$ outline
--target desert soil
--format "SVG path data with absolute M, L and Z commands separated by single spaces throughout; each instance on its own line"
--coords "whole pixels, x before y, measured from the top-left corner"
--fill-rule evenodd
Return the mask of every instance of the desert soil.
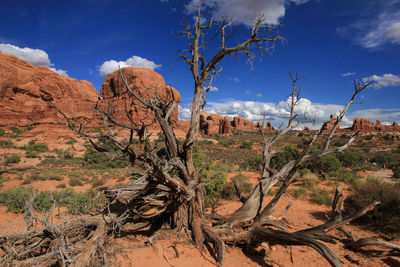
M 139 267 L 166 266 L 186 266 L 195 267 L 216 266 L 215 261 L 206 249 L 201 252 L 187 239 L 178 240 L 172 231 L 162 231 L 152 238 L 153 242 L 149 243 L 149 238 L 145 234 L 129 235 L 109 240 L 108 250 L 116 256 L 110 258 L 113 266 L 135 266 Z M 224 266 L 290 266 L 330 266 L 315 250 L 308 247 L 298 246 L 288 246 L 263 244 L 254 250 L 228 246 Z M 310 201 L 309 196 L 305 196 L 300 199 L 296 199 L 293 205 L 287 214 L 286 220 L 291 227 L 291 232 L 321 224 L 326 220 L 330 207 L 323 205 L 318 205 Z M 344 249 L 342 243 L 334 244 L 326 244 L 343 260 L 343 266 L 400 266 L 400 257 L 391 257 L 375 258 L 361 253 L 357 253 Z M 6 212 L 6 207 L 0 205 L 0 234 L 22 232 L 25 226 L 23 215 Z M 241 206 L 241 202 L 233 201 L 221 201 L 215 211 L 219 215 L 223 216 L 231 213 Z M 373 237 L 377 234 L 353 225 L 346 225 L 346 229 L 360 237 Z M 295 200 L 291 194 L 284 197 L 275 212 L 277 217 L 291 200 Z M 256 183 L 258 174 L 251 172 L 241 172 L 249 177 L 252 183 Z M 32 185 L 42 190 L 46 187 L 53 189 L 54 185 L 36 183 Z M 325 182 L 319 185 L 325 189 L 334 190 L 335 184 Z M 345 196 L 349 194 L 349 185 L 342 184 Z M 11 187 L 13 182 L 17 185 L 16 181 L 12 180 L 5 183 L 5 187 Z M 60 221 L 60 214 L 54 214 L 54 223 Z M 333 231 L 332 236 L 343 237 L 339 231 Z M 229 179 L 239 173 L 231 173 L 228 178 Z M 388 171 L 382 171 L 378 173 L 388 175 Z M 271 197 L 266 198 L 266 203 Z M 371 250 L 377 249 L 372 246 Z M 400 243 L 395 241 L 396 245 Z M 294 187 L 300 186 L 295 184 Z

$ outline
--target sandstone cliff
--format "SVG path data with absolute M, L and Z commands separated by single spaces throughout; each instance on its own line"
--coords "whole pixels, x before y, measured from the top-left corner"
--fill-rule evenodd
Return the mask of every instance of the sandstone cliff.
M 151 124 L 154 120 L 153 114 L 150 110 L 143 108 L 143 104 L 129 94 L 128 90 L 119 74 L 119 71 L 115 71 L 114 73 L 107 75 L 102 85 L 100 93 L 102 99 L 100 102 L 100 107 L 104 110 L 112 110 L 116 119 L 123 122 L 129 123 L 128 113 L 133 121 L 140 125 L 142 122 L 146 124 Z M 150 69 L 127 67 L 122 69 L 123 70 L 130 88 L 136 92 L 143 100 L 155 99 L 156 94 L 165 101 L 174 99 L 178 104 L 181 99 L 179 92 L 171 86 L 166 86 L 163 77 L 159 74 Z M 171 123 L 175 127 L 179 127 L 178 110 L 178 106 L 177 104 L 170 118 Z M 158 123 L 154 123 L 148 128 L 153 129 L 159 129 Z
M 79 119 L 92 120 L 94 113 L 94 106 L 98 98 L 98 93 L 91 83 L 84 81 L 79 81 L 59 74 L 43 66 L 34 66 L 27 62 L 10 55 L 5 55 L 0 52 L 0 127 L 9 127 L 11 126 L 24 127 L 31 125 L 52 124 L 56 124 L 61 118 L 54 109 L 49 108 L 47 101 L 50 101 L 69 116 Z
M 376 132 L 378 131 L 385 132 L 400 131 L 400 127 L 396 121 L 391 125 L 383 125 L 381 124 L 381 120 L 377 119 L 376 124 L 374 124 L 369 120 L 365 118 L 361 118 L 357 117 L 359 118 L 354 119 L 353 124 L 351 128 L 351 130 L 357 131 L 372 132 Z
M 231 134 L 233 129 L 238 130 L 256 130 L 261 127 L 261 123 L 259 122 L 256 124 L 249 120 L 245 119 L 241 117 L 235 116 L 232 121 L 227 116 L 223 117 L 217 114 L 210 114 L 205 111 L 201 111 L 200 116 L 200 130 L 205 134 Z M 265 129 L 269 131 L 273 131 L 275 130 L 271 123 L 269 122 L 265 125 Z

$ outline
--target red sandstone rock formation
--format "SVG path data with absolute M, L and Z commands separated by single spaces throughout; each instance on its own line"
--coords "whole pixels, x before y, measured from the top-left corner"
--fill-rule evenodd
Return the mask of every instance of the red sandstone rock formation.
M 69 116 L 78 119 L 91 120 L 95 113 L 93 108 L 98 98 L 97 92 L 91 83 L 83 80 L 79 81 L 59 74 L 43 66 L 35 66 L 12 55 L 5 55 L 0 52 L 0 127 L 8 127 L 12 126 L 23 127 L 30 125 L 42 125 L 55 124 L 59 121 L 65 120 L 53 109 L 50 109 L 46 101 L 50 101 Z
M 119 71 L 115 71 L 114 73 L 107 75 L 102 85 L 100 93 L 102 99 L 100 102 L 100 108 L 107 110 L 109 103 L 111 103 L 115 118 L 118 120 L 129 123 L 129 120 L 126 114 L 129 114 L 133 121 L 140 125 L 142 123 L 149 124 L 154 121 L 153 113 L 149 110 L 141 107 L 143 106 L 138 100 L 133 97 L 131 97 L 122 79 L 120 78 Z M 173 98 L 179 103 L 181 99 L 179 92 L 175 89 L 169 86 L 166 86 L 163 77 L 159 74 L 150 69 L 127 67 L 122 69 L 123 70 L 131 89 L 136 91 L 139 96 L 145 100 L 154 99 L 157 93 L 162 100 L 170 100 Z M 179 126 L 178 112 L 178 105 L 176 105 L 170 119 L 174 127 Z M 148 128 L 152 129 L 159 129 L 159 125 L 155 123 Z
M 376 124 L 374 124 L 369 120 L 365 118 L 358 118 L 360 117 L 353 119 L 353 124 L 351 128 L 351 130 L 358 131 L 371 132 L 375 132 L 380 131 L 385 132 L 400 131 L 400 127 L 396 121 L 391 125 L 383 125 L 381 124 L 381 120 L 377 119 Z
M 233 120 L 232 125 L 236 130 L 253 130 L 257 128 L 255 124 L 251 121 L 243 118 L 241 117 L 235 116 Z
M 334 125 L 335 124 L 337 119 L 336 119 L 335 115 L 331 114 L 330 116 L 330 120 L 324 123 L 322 127 L 323 132 L 324 131 L 329 132 L 333 129 Z M 340 123 L 337 127 L 337 130 L 341 129 L 340 128 Z
M 259 128 L 264 127 L 264 130 L 269 131 L 275 131 L 275 129 L 272 124 L 271 122 L 267 122 L 264 126 L 263 123 L 264 122 L 260 121 L 258 123 L 257 121 L 256 128 Z
M 230 119 L 227 116 L 223 117 L 217 114 L 210 114 L 205 111 L 201 111 L 200 114 L 200 128 L 203 133 L 208 134 L 230 134 L 232 128 Z
M 205 111 L 201 111 L 200 116 L 200 130 L 205 134 L 232 134 L 232 129 L 239 130 L 255 130 L 261 127 L 262 121 L 255 124 L 251 121 L 240 117 L 235 116 L 232 122 L 227 116 L 223 117 L 217 114 L 210 114 Z M 271 122 L 267 122 L 264 129 L 268 131 L 275 131 L 274 127 L 272 126 Z

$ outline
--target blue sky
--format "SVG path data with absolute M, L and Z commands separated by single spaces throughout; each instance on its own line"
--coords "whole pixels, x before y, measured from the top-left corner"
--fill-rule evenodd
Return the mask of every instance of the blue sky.
M 186 40 L 174 36 L 181 31 L 183 18 L 192 23 L 193 19 L 192 8 L 200 3 L 204 9 L 212 9 L 211 13 L 216 19 L 227 16 L 235 19 L 238 39 L 248 32 L 248 24 L 257 12 L 264 14 L 266 20 L 272 25 L 282 21 L 283 25 L 279 31 L 286 41 L 277 43 L 271 55 L 265 54 L 261 61 L 258 57 L 253 63 L 253 70 L 244 57 L 240 62 L 228 57 L 222 62 L 223 70 L 213 83 L 215 91 L 209 92 L 206 110 L 231 117 L 238 115 L 256 121 L 260 119 L 265 111 L 268 119 L 277 127 L 287 116 L 287 100 L 291 84 L 288 72 L 296 72 L 306 77 L 299 82 L 305 98 L 299 107 L 299 111 L 306 111 L 320 122 L 329 118 L 329 114 L 338 112 L 353 92 L 353 80 L 375 80 L 374 85 L 363 93 L 359 100 L 364 103 L 352 107 L 344 123 L 348 126 L 354 117 L 361 116 L 374 120 L 379 118 L 388 123 L 400 120 L 400 0 L 202 0 L 140 0 L 136 1 L 120 0 L 30 1 L 15 0 L 2 2 L 0 22 L 0 51 L 18 56 L 36 65 L 44 65 L 72 78 L 88 80 L 99 90 L 106 74 L 111 71 L 119 64 L 152 68 L 163 76 L 166 82 L 178 89 L 182 96 L 180 107 L 181 118 L 188 118 L 188 110 L 193 92 L 193 81 L 188 66 L 178 59 L 176 50 L 187 48 Z M 212 53 L 218 46 L 213 42 L 208 51 Z

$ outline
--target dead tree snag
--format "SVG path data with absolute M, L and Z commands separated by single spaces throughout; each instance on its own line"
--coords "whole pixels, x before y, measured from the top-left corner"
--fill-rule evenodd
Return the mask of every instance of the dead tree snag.
M 37 264 L 44 266 L 90 265 L 94 262 L 102 264 L 107 264 L 107 254 L 104 248 L 107 237 L 116 236 L 128 226 L 131 232 L 146 228 L 156 231 L 165 225 L 174 230 L 178 236 L 188 234 L 201 250 L 206 242 L 212 250 L 219 265 L 224 265 L 225 245 L 245 244 L 251 246 L 256 246 L 262 243 L 308 246 L 316 250 L 333 266 L 341 266 L 342 262 L 323 242 L 338 242 L 328 234 L 332 229 L 339 228 L 375 207 L 378 203 L 374 202 L 356 213 L 343 217 L 341 210 L 343 196 L 341 192 L 341 188 L 337 188 L 330 218 L 324 224 L 294 232 L 289 231 L 283 220 L 291 204 L 279 218 L 273 218 L 271 214 L 295 178 L 296 171 L 303 162 L 313 160 L 330 153 L 344 150 L 355 140 L 356 134 L 340 147 L 331 147 L 330 143 L 340 122 L 356 98 L 369 84 L 354 83 L 354 92 L 350 100 L 339 115 L 333 128 L 326 136 L 320 129 L 296 159 L 289 162 L 279 170 L 273 170 L 270 165 L 272 156 L 278 151 L 274 150 L 277 141 L 291 130 L 313 119 L 301 118 L 294 110 L 300 98 L 300 92 L 297 86 L 298 76 L 291 75 L 292 81 L 292 92 L 289 105 L 290 113 L 287 126 L 270 139 L 264 137 L 263 166 L 259 181 L 247 199 L 241 198 L 243 205 L 235 212 L 229 216 L 215 219 L 212 225 L 206 217 L 204 209 L 204 190 L 193 163 L 193 147 L 199 130 L 200 112 L 206 103 L 206 94 L 210 90 L 213 77 L 221 71 L 220 63 L 227 55 L 237 57 L 244 55 L 250 62 L 255 56 L 255 52 L 269 51 L 277 40 L 283 39 L 277 32 L 278 28 L 265 25 L 263 18 L 257 18 L 249 31 L 249 37 L 235 45 L 229 47 L 226 31 L 233 26 L 233 21 L 214 22 L 211 18 L 208 24 L 202 24 L 203 17 L 199 8 L 196 22 L 193 27 L 185 23 L 185 29 L 182 34 L 189 42 L 188 49 L 179 51 L 179 57 L 189 65 L 194 83 L 194 94 L 192 103 L 190 128 L 182 145 L 178 142 L 170 122 L 171 113 L 177 104 L 172 92 L 167 100 L 160 97 L 156 88 L 148 88 L 152 95 L 140 95 L 135 88 L 130 87 L 124 73 L 124 69 L 120 69 L 120 76 L 125 85 L 130 96 L 140 102 L 140 108 L 151 110 L 165 137 L 163 147 L 159 147 L 157 143 L 151 142 L 146 123 L 134 121 L 127 112 L 130 123 L 119 122 L 113 115 L 113 107 L 95 106 L 103 118 L 105 131 L 97 136 L 84 133 L 82 125 L 75 127 L 70 119 L 60 110 L 70 128 L 91 141 L 96 150 L 106 153 L 118 152 L 118 156 L 129 160 L 132 166 L 137 166 L 144 170 L 144 174 L 133 174 L 134 182 L 118 188 L 100 188 L 107 200 L 104 210 L 95 215 L 91 215 L 56 226 L 44 222 L 42 230 L 28 230 L 24 233 L 7 236 L 0 236 L 0 249 L 6 254 L 0 258 L 0 265 L 23 266 Z M 384 241 L 354 238 L 347 243 L 348 247 L 358 249 L 369 244 L 380 245 L 398 251 L 399 247 Z M 201 53 L 214 39 L 219 41 L 218 51 L 208 60 Z M 130 130 L 130 139 L 125 143 L 117 139 L 113 130 L 114 126 Z M 281 182 L 279 189 L 271 201 L 264 203 L 264 197 L 277 182 Z M 323 149 L 316 153 L 309 153 L 319 138 L 323 140 Z M 141 147 L 140 151 L 132 148 L 133 135 L 138 136 Z M 212 29 L 215 35 L 207 40 L 205 33 Z M 109 145 L 105 146 L 97 144 L 93 139 L 101 139 Z

